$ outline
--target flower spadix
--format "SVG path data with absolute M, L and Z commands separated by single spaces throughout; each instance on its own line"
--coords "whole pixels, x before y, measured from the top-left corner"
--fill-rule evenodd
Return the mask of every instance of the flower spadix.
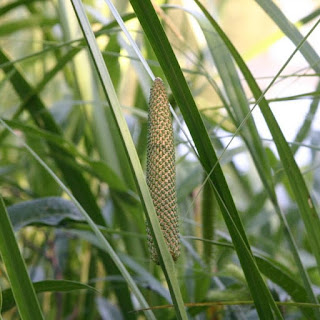
M 146 172 L 147 182 L 156 212 L 164 238 L 173 259 L 175 261 L 179 257 L 180 251 L 179 232 L 178 228 L 179 226 L 177 210 L 176 182 L 175 163 L 175 152 L 172 122 L 167 95 L 163 82 L 160 78 L 156 78 L 153 84 L 150 92 L 148 122 L 147 155 L 147 170 Z M 160 262 L 151 234 L 149 226 L 147 226 L 148 244 L 152 260 L 159 265 Z

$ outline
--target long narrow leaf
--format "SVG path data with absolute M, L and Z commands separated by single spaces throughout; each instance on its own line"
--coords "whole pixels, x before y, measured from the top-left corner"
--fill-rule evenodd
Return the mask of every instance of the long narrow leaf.
M 220 166 L 217 163 L 217 157 L 213 149 L 209 138 L 201 118 L 180 67 L 158 18 L 150 1 L 146 0 L 131 0 L 131 3 L 149 41 L 167 78 L 176 101 L 180 107 L 182 113 L 193 139 L 199 154 L 201 163 L 207 172 L 211 172 L 212 168 L 214 169 L 210 178 L 215 186 L 220 207 L 234 244 L 241 264 L 245 274 L 260 317 L 263 319 L 273 319 L 277 317 L 281 319 L 282 317 L 270 293 L 263 280 L 255 263 L 251 252 L 249 246 L 247 238 Z
M 99 49 L 82 5 L 80 1 L 74 0 L 72 2 L 85 37 L 99 76 L 108 101 L 112 109 L 114 119 L 125 147 L 136 182 L 137 186 L 148 221 L 151 227 L 152 236 L 154 237 L 158 253 L 161 258 L 161 265 L 167 280 L 175 307 L 177 319 L 187 319 L 187 317 L 181 294 L 175 273 L 174 263 L 169 252 L 160 228 L 159 223 L 146 182 L 137 153 L 125 120 L 121 112 L 121 108 L 108 72 Z
M 273 183 L 269 184 L 270 180 L 264 177 L 264 170 L 261 170 L 261 166 L 258 166 L 258 171 L 260 175 L 262 180 L 276 211 L 284 227 L 284 230 L 286 235 L 293 255 L 300 272 L 302 278 L 310 300 L 316 304 L 317 300 L 313 292 L 309 278 L 300 258 L 296 244 L 293 236 L 288 225 L 286 218 L 282 212 L 278 203 L 273 187 Z M 198 5 L 212 26 L 219 35 L 224 43 L 220 45 L 225 46 L 231 51 L 229 52 L 235 56 L 234 52 L 237 51 L 223 31 L 200 2 L 197 0 L 195 0 Z M 320 318 L 320 312 L 315 309 L 315 314 L 316 312 L 318 318 Z M 249 117 L 246 115 L 245 120 Z
M 21 255 L 7 211 L 2 197 L 0 195 L 0 251 L 3 262 L 6 268 L 8 278 L 10 282 L 13 295 L 17 305 L 21 319 L 30 320 L 37 320 L 43 319 L 42 310 L 41 312 L 40 306 L 30 279 L 27 270 L 25 263 Z
M 263 115 L 275 142 L 285 171 L 294 194 L 303 220 L 308 233 L 308 238 L 320 270 L 320 222 L 319 217 L 312 200 L 303 177 L 296 163 L 291 150 L 267 102 L 264 97 L 264 93 L 260 89 L 250 71 L 240 55 L 232 44 L 224 34 L 219 26 L 203 7 L 198 0 L 195 0 L 215 28 L 219 33 L 236 61 L 248 84 L 255 98 L 258 102 Z M 305 40 L 320 22 L 319 19 L 304 39 Z M 303 45 L 303 41 L 293 53 L 293 54 Z M 275 77 L 268 88 L 273 84 L 277 77 Z M 285 65 L 289 62 L 287 61 Z

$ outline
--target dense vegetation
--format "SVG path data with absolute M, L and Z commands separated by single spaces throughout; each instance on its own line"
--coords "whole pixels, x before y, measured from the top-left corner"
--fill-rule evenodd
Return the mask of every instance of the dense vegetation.
M 1 318 L 10 319 L 314 319 L 320 320 L 318 297 L 320 290 L 320 243 L 318 151 L 320 146 L 316 124 L 320 85 L 319 45 L 315 35 L 319 33 L 320 9 L 310 0 L 310 13 L 298 21 L 291 21 L 272 0 L 262 0 L 178 1 L 123 0 L 119 1 L 85 1 L 10 0 L 1 2 L 0 9 L 0 254 L 0 300 Z M 149 90 L 155 76 L 162 78 L 168 91 L 173 119 L 181 255 L 175 263 L 166 245 L 145 178 Z M 290 52 L 277 66 L 268 64 L 270 47 L 285 39 L 291 43 Z M 291 138 L 279 123 L 291 124 L 297 110 L 302 110 L 299 124 Z M 150 258 L 147 242 L 146 219 L 154 245 L 159 267 Z M 274 116 L 286 105 L 288 110 L 283 119 Z M 285 89 L 295 87 L 298 92 L 287 94 Z M 297 55 L 302 62 L 294 64 Z

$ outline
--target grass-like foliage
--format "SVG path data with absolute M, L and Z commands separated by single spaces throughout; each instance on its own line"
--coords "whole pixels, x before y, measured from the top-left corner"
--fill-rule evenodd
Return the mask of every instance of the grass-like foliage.
M 0 319 L 204 319 L 303 319 L 320 320 L 320 241 L 318 152 L 320 147 L 316 123 L 320 84 L 320 62 L 314 35 L 319 31 L 320 11 L 316 6 L 299 21 L 292 21 L 273 0 L 239 1 L 152 1 L 148 0 L 112 1 L 28 1 L 7 0 L 0 3 L 0 313 Z M 288 54 L 282 59 L 272 58 L 272 52 L 279 42 L 290 43 Z M 301 115 L 298 125 L 293 125 L 290 140 L 286 125 L 295 122 L 297 109 Z M 279 109 L 288 109 L 287 115 L 280 117 Z M 150 87 L 155 87 L 150 100 Z

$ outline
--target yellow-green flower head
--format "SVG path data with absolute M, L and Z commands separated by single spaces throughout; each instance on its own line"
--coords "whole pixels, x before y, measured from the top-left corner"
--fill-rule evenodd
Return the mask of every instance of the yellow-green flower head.
M 175 164 L 175 152 L 172 122 L 167 95 L 163 82 L 160 78 L 156 78 L 151 89 L 149 103 L 148 128 L 147 157 L 147 182 L 163 234 L 169 250 L 174 260 L 178 259 L 180 252 L 177 206 Z M 148 243 L 152 260 L 158 264 L 160 263 L 158 255 L 155 248 L 149 227 L 147 225 Z

